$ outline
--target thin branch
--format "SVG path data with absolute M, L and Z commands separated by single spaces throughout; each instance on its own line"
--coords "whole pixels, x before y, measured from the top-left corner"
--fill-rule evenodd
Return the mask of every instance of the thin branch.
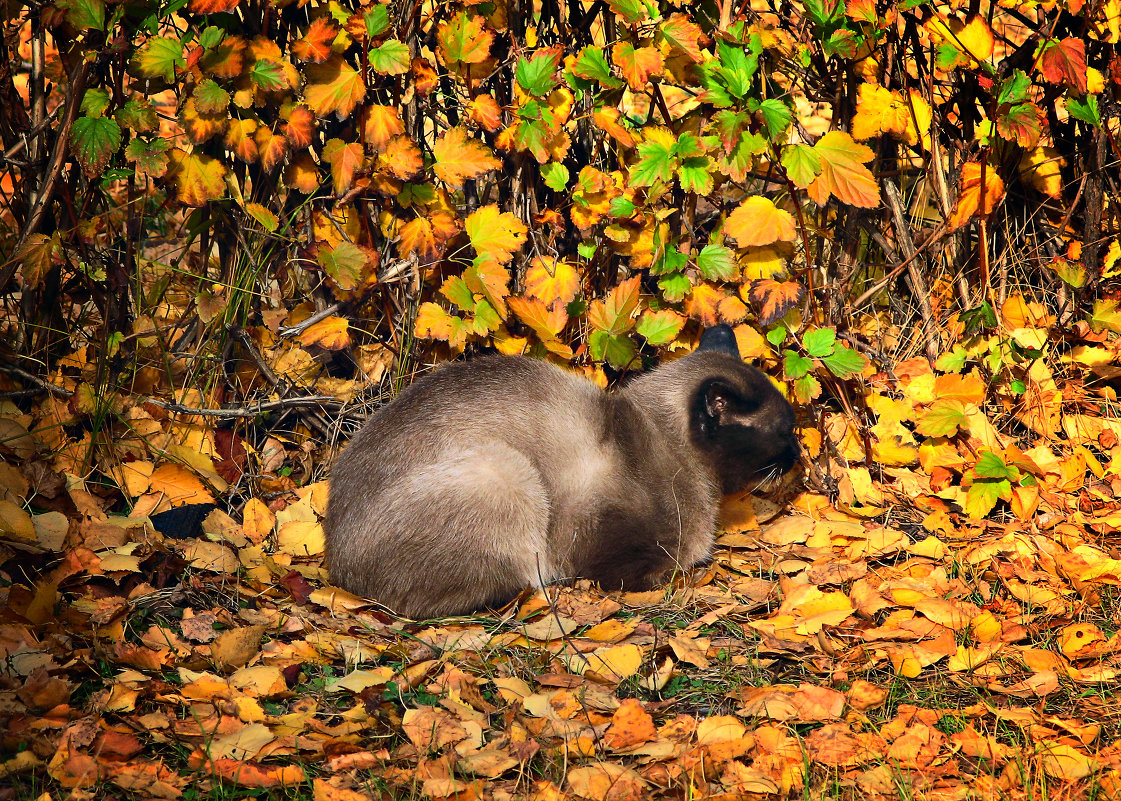
M 294 325 L 282 328 L 278 331 L 278 335 L 285 338 L 293 337 L 298 335 L 311 326 L 333 315 L 344 307 L 344 303 L 338 302 L 328 306 L 328 307 L 315 313 L 306 319 Z
M 904 216 L 902 202 L 898 189 L 892 181 L 887 180 L 883 182 L 883 193 L 892 216 L 893 226 L 896 232 L 896 237 L 903 249 L 911 289 L 921 311 L 928 359 L 933 363 L 940 356 L 941 346 L 937 326 L 934 320 L 928 289 L 925 281 L 914 260 L 917 253 L 913 244 Z
M 30 382 L 36 386 L 41 390 L 46 391 L 59 397 L 70 398 L 74 393 L 73 391 L 50 383 L 29 372 L 26 371 L 8 362 L 2 362 L 0 365 L 0 371 L 19 378 L 24 381 Z
M 299 396 L 254 404 L 248 407 L 220 409 L 190 407 L 183 404 L 163 401 L 148 397 L 143 398 L 142 402 L 151 404 L 175 413 L 222 418 L 251 418 L 267 412 L 322 405 L 342 406 L 343 402 L 331 396 Z

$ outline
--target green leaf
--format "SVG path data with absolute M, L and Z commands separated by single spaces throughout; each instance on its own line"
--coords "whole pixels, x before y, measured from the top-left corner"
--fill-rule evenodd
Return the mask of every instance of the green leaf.
M 382 34 L 390 27 L 388 5 L 376 4 L 363 14 L 363 20 L 365 25 L 367 38 L 372 39 Z
M 806 404 L 820 396 L 821 392 L 821 385 L 817 378 L 810 372 L 793 382 L 793 387 L 795 398 L 799 403 Z
M 370 50 L 368 55 L 370 66 L 378 73 L 388 75 L 402 75 L 409 71 L 411 64 L 411 59 L 408 47 L 405 43 L 397 39 L 389 39 L 377 47 Z
M 633 24 L 642 21 L 648 16 L 646 6 L 639 0 L 609 0 L 609 6 L 612 12 L 623 18 L 627 24 Z
M 854 350 L 842 344 L 838 343 L 832 354 L 821 359 L 823 363 L 837 378 L 846 379 L 861 374 L 867 363 L 866 358 Z
M 551 162 L 541 166 L 541 172 L 543 180 L 547 187 L 557 192 L 563 192 L 565 189 L 570 178 L 570 174 L 568 169 L 565 165 L 555 162 Z
M 943 372 L 954 373 L 960 373 L 969 357 L 965 348 L 960 345 L 955 345 L 952 350 L 939 356 L 935 363 L 935 368 Z
M 822 165 L 820 156 L 814 148 L 803 144 L 796 144 L 785 148 L 782 153 L 781 162 L 794 184 L 802 188 L 808 187 L 822 170 Z
M 985 518 L 992 510 L 999 499 L 1010 497 L 1012 487 L 1008 481 L 985 481 L 975 481 L 968 490 L 964 509 L 970 518 L 979 520 Z
M 606 88 L 614 88 L 622 85 L 623 81 L 613 76 L 611 72 L 611 68 L 603 52 L 599 47 L 587 46 L 581 50 L 570 71 L 576 76 L 584 79 L 597 81 Z
M 66 20 L 79 31 L 90 28 L 100 31 L 105 31 L 105 6 L 102 0 L 68 0 L 61 4 L 66 10 Z
M 515 77 L 520 87 L 529 94 L 538 97 L 545 97 L 557 86 L 558 82 L 555 77 L 557 66 L 557 58 L 555 52 L 549 51 L 538 51 L 530 59 L 520 58 L 515 69 Z
M 969 423 L 965 408 L 962 402 L 956 399 L 940 399 L 935 401 L 917 421 L 916 430 L 926 436 L 953 436 L 959 428 L 968 431 Z
M 136 51 L 130 64 L 132 71 L 140 77 L 159 78 L 169 83 L 174 82 L 175 70 L 186 66 L 182 45 L 178 39 L 164 38 L 154 38 L 149 40 Z
M 198 45 L 204 49 L 211 49 L 217 46 L 224 40 L 226 33 L 223 29 L 216 26 L 208 26 L 200 33 L 198 41 Z
M 1008 479 L 1019 480 L 1019 471 L 1016 467 L 1007 465 L 997 454 L 991 451 L 985 451 L 979 457 L 974 470 L 976 476 L 983 478 Z
M 481 335 L 485 335 L 497 330 L 502 321 L 501 318 L 493 306 L 487 300 L 481 299 L 475 307 L 472 320 L 475 333 Z
M 149 142 L 138 137 L 129 142 L 124 151 L 126 160 L 135 164 L 136 173 L 158 177 L 163 176 L 166 172 L 169 161 L 167 152 L 170 148 L 170 140 L 160 139 L 155 139 Z
M 710 243 L 701 250 L 696 259 L 697 267 L 706 279 L 716 281 L 731 281 L 739 275 L 739 267 L 731 250 L 725 246 Z
M 224 112 L 227 108 L 230 100 L 230 94 L 213 80 L 208 78 L 199 82 L 192 93 L 196 109 L 202 114 L 216 114 Z
M 757 109 L 751 109 L 758 113 L 769 140 L 773 142 L 777 141 L 790 125 L 793 118 L 791 110 L 781 101 L 770 97 L 758 104 Z
M 1121 313 L 1118 309 L 1119 300 L 1100 298 L 1095 300 L 1093 310 L 1088 320 L 1094 332 L 1100 332 L 1103 328 L 1121 334 Z
M 609 215 L 616 217 L 631 217 L 635 211 L 635 206 L 633 202 L 624 196 L 619 196 L 612 199 L 609 205 Z
M 657 346 L 664 345 L 674 340 L 683 328 L 685 321 L 684 317 L 669 309 L 665 309 L 658 311 L 645 311 L 640 317 L 636 329 L 651 345 Z
M 845 14 L 845 3 L 837 0 L 805 0 L 805 6 L 806 14 L 820 31 L 828 32 L 832 30 L 844 20 Z
M 101 117 L 109 106 L 111 98 L 109 91 L 106 89 L 88 89 L 83 97 L 80 106 L 81 111 L 86 115 L 90 117 Z
M 630 170 L 630 185 L 635 186 L 651 186 L 659 181 L 666 183 L 672 181 L 675 161 L 673 154 L 673 145 L 658 141 L 648 140 L 639 144 L 637 149 L 640 159 Z
M 461 309 L 469 312 L 475 309 L 477 302 L 471 290 L 461 276 L 450 276 L 441 286 L 440 291 L 449 301 Z
M 683 191 L 703 196 L 711 194 L 714 187 L 714 181 L 710 173 L 713 165 L 712 160 L 707 156 L 690 157 L 683 160 L 677 170 L 678 180 Z
M 625 334 L 612 334 L 599 330 L 593 330 L 589 336 L 588 342 L 589 352 L 594 360 L 601 361 L 606 361 L 617 369 L 624 369 L 630 367 L 636 356 L 637 350 L 634 342 Z
M 681 273 L 675 272 L 661 277 L 658 281 L 658 285 L 662 292 L 663 297 L 667 302 L 676 303 L 681 301 L 692 291 L 692 286 L 688 278 Z
M 115 118 L 120 125 L 138 133 L 147 133 L 155 130 L 158 126 L 158 119 L 155 111 L 147 100 L 142 98 L 130 98 L 124 106 L 115 113 Z
M 591 242 L 585 242 L 577 245 L 577 251 L 579 256 L 586 259 L 590 259 L 593 258 L 596 252 L 597 248 L 596 244 Z
M 346 291 L 355 290 L 361 282 L 363 272 L 368 260 L 366 254 L 356 245 L 343 239 L 333 249 L 321 245 L 317 254 L 317 261 L 323 269 L 334 281 L 338 287 Z
M 282 90 L 288 87 L 288 81 L 281 64 L 267 59 L 260 59 L 255 61 L 249 71 L 249 76 L 251 80 L 265 91 L 275 91 Z
M 794 379 L 798 379 L 803 377 L 813 369 L 814 365 L 813 360 L 802 356 L 794 351 L 788 349 L 783 351 L 784 359 L 784 371 L 787 378 Z
M 71 149 L 86 175 L 92 178 L 100 176 L 113 154 L 119 149 L 122 138 L 121 128 L 113 118 L 81 116 L 74 121 L 71 133 Z
M 1015 69 L 1013 74 L 1002 82 L 997 100 L 998 104 L 1012 104 L 1021 102 L 1027 99 L 1031 85 L 1031 79 L 1023 70 Z
M 1087 95 L 1082 97 L 1068 96 L 1066 100 L 1066 105 L 1068 112 L 1071 116 L 1096 128 L 1100 128 L 1102 126 L 1098 105 L 1097 95 Z
M 817 358 L 823 358 L 832 354 L 834 350 L 836 333 L 834 328 L 819 328 L 806 332 L 803 336 L 803 344 L 810 357 Z

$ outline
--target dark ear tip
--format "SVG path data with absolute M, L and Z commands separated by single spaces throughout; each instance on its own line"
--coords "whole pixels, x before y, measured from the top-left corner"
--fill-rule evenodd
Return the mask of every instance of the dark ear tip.
M 705 329 L 699 344 L 698 350 L 716 351 L 725 353 L 737 359 L 741 358 L 736 339 L 733 329 L 725 323 Z

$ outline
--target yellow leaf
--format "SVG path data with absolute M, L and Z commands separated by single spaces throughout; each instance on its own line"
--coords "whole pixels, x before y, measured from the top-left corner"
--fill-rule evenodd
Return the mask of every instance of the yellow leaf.
M 477 254 L 497 261 L 502 264 L 508 262 L 525 241 L 527 230 L 526 226 L 512 214 L 507 212 L 500 212 L 497 205 L 492 204 L 483 207 L 469 215 L 465 221 L 464 227 Z
M 350 340 L 348 331 L 349 321 L 345 318 L 332 315 L 312 325 L 300 332 L 298 339 L 303 346 L 316 345 L 330 351 L 340 350 L 349 346 Z
M 559 260 L 554 257 L 538 257 L 534 258 L 525 274 L 525 291 L 527 295 L 537 298 L 549 305 L 559 302 L 566 305 L 574 299 L 580 290 L 580 274 L 571 263 Z
M 214 503 L 214 498 L 197 477 L 179 464 L 168 463 L 160 466 L 153 471 L 150 482 L 150 491 L 157 493 L 163 493 L 173 506 L 200 503 Z
M 315 521 L 294 520 L 280 526 L 277 531 L 277 547 L 279 551 L 296 556 L 306 556 L 322 554 L 324 550 L 324 532 L 320 523 Z
M 818 205 L 824 205 L 832 194 L 841 201 L 857 207 L 871 208 L 879 205 L 879 187 L 873 175 L 864 164 L 875 156 L 873 151 L 865 145 L 856 143 L 848 132 L 830 131 L 821 137 L 814 146 L 814 151 L 820 157 L 822 171 L 806 191 Z
M 37 542 L 36 532 L 31 516 L 20 506 L 9 500 L 0 500 L 0 538 L 33 544 Z
M 769 198 L 754 196 L 746 199 L 728 218 L 724 228 L 725 234 L 734 238 L 740 248 L 768 245 L 778 241 L 792 241 L 797 237 L 794 217 L 788 212 L 777 207 Z
M 706 282 L 695 287 L 686 303 L 685 311 L 687 315 L 699 320 L 705 327 L 711 327 L 723 322 L 733 324 L 738 322 L 746 316 L 747 308 L 738 298 L 725 292 L 713 285 Z
M 466 179 L 475 177 L 487 171 L 501 166 L 501 162 L 481 140 L 470 137 L 466 128 L 456 127 L 449 130 L 434 143 L 432 151 L 435 160 L 434 169 L 437 177 L 450 187 L 460 188 Z
M 179 200 L 188 206 L 201 206 L 212 200 L 220 199 L 225 196 L 227 167 L 212 156 L 189 154 L 177 148 L 168 151 L 169 163 L 167 177 L 176 188 Z
M 1061 167 L 1065 165 L 1065 161 L 1054 147 L 1047 146 L 1039 146 L 1023 154 L 1020 159 L 1019 168 L 1021 176 L 1036 189 L 1053 198 L 1061 197 L 1063 183 L 1061 172 Z
M 588 664 L 588 669 L 592 670 L 604 677 L 616 681 L 620 681 L 637 673 L 642 664 L 643 650 L 638 644 L 623 644 L 584 655 Z
M 1072 746 L 1053 740 L 1042 740 L 1037 744 L 1036 752 L 1040 759 L 1044 771 L 1050 776 L 1069 782 L 1077 781 L 1086 777 L 1095 772 L 1098 768 L 1097 761 L 1090 756 L 1079 751 Z
M 305 99 L 308 106 L 315 114 L 323 117 L 335 111 L 341 119 L 346 119 L 366 93 L 366 86 L 361 73 L 344 60 L 341 55 L 335 54 L 320 64 L 307 64 L 303 69 L 308 82 L 305 88 Z

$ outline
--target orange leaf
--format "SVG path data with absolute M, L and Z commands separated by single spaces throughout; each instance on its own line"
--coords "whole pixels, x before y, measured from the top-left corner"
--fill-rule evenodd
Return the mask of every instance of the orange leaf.
M 616 108 L 606 106 L 593 111 L 593 121 L 597 127 L 610 135 L 620 144 L 628 148 L 633 147 L 635 143 L 632 134 L 618 122 L 621 112 Z
M 305 152 L 295 155 L 289 162 L 285 170 L 285 185 L 306 194 L 310 194 L 318 188 L 320 182 L 317 165 L 309 153 Z
M 491 204 L 477 210 L 466 218 L 464 227 L 477 254 L 481 256 L 493 259 L 502 264 L 510 261 L 514 252 L 520 249 L 526 239 L 527 227 L 511 213 L 499 211 L 497 205 Z
M 191 0 L 189 7 L 191 11 L 203 14 L 222 13 L 231 11 L 239 5 L 240 0 Z
M 572 350 L 559 341 L 558 337 L 568 323 L 568 316 L 563 306 L 556 304 L 551 307 L 538 299 L 521 297 L 511 297 L 506 300 L 510 308 L 524 323 L 530 327 L 549 350 L 571 359 Z
M 414 324 L 414 333 L 416 337 L 443 340 L 448 341 L 453 348 L 462 348 L 466 343 L 468 337 L 472 332 L 472 328 L 468 322 L 457 316 L 453 316 L 437 304 L 429 302 L 421 303 Z
M 482 18 L 477 16 L 469 16 L 464 10 L 448 21 L 440 24 L 437 34 L 437 43 L 438 51 L 445 63 L 459 62 L 466 64 L 482 63 L 489 56 L 494 37 L 490 30 L 484 28 Z
M 488 131 L 493 132 L 502 127 L 501 114 L 501 108 L 491 94 L 479 94 L 468 105 L 468 115 L 476 123 Z
M 535 257 L 525 276 L 525 291 L 527 295 L 540 299 L 548 305 L 559 303 L 566 305 L 574 299 L 580 290 L 580 275 L 576 268 L 568 262 L 558 260 L 553 257 Z
M 397 108 L 392 106 L 378 105 L 370 105 L 364 111 L 364 119 L 363 130 L 365 141 L 379 151 L 393 138 L 404 134 L 405 128 Z
M 246 40 L 237 36 L 227 36 L 220 44 L 203 54 L 199 61 L 199 65 L 203 71 L 214 77 L 221 78 L 235 78 L 241 75 L 244 64 L 244 56 L 247 45 Z
M 241 160 L 247 163 L 251 163 L 257 160 L 258 156 L 257 146 L 254 138 L 254 134 L 257 128 L 257 122 L 251 119 L 230 119 L 224 144 Z
M 378 165 L 384 167 L 395 176 L 402 180 L 408 180 L 418 173 L 423 167 L 423 158 L 419 149 L 408 136 L 399 136 L 390 142 L 383 153 L 378 156 Z
M 457 127 L 448 130 L 433 144 L 434 168 L 437 177 L 452 187 L 459 188 L 466 179 L 475 177 L 487 171 L 501 166 L 501 162 L 482 141 L 469 137 L 467 128 Z
M 180 123 L 193 144 L 202 144 L 217 134 L 225 130 L 230 117 L 225 111 L 211 114 L 200 113 L 197 109 L 194 97 L 187 99 L 179 115 Z
M 261 125 L 254 134 L 254 138 L 262 165 L 265 170 L 270 170 L 282 161 L 287 152 L 288 146 L 288 140 L 281 134 L 276 134 L 269 128 Z
M 777 207 L 769 198 L 754 196 L 746 199 L 728 218 L 724 230 L 727 235 L 733 237 L 740 248 L 744 248 L 771 244 L 777 241 L 793 241 L 796 237 L 795 221 L 793 215 L 786 211 Z
M 973 216 L 987 216 L 1004 197 L 1004 185 L 1002 180 L 993 168 L 976 162 L 971 162 L 963 165 L 958 201 L 950 220 L 951 230 L 965 225 Z M 982 203 L 982 188 L 984 193 L 984 198 Z
M 297 765 L 266 765 L 224 757 L 213 758 L 196 749 L 191 755 L 188 761 L 189 766 L 196 769 L 201 768 L 236 785 L 253 788 L 294 787 L 305 784 L 307 779 L 304 769 Z
M 830 131 L 821 137 L 813 147 L 821 161 L 822 171 L 807 190 L 811 198 L 820 205 L 824 205 L 831 194 L 847 204 L 865 208 L 876 207 L 879 203 L 879 188 L 873 175 L 863 164 L 873 158 L 874 154 L 871 149 L 854 141 L 850 134 L 839 131 Z
M 802 302 L 806 290 L 797 282 L 780 282 L 769 279 L 761 279 L 752 282 L 749 297 L 758 312 L 759 324 L 765 329 Z
M 698 320 L 706 327 L 714 326 L 722 322 L 733 323 L 738 322 L 746 316 L 747 308 L 739 299 L 706 282 L 694 287 L 685 307 L 686 314 Z
M 611 334 L 623 334 L 635 326 L 634 314 L 637 309 L 640 293 L 640 275 L 635 275 L 613 288 L 604 299 L 594 301 L 589 307 L 587 314 L 589 323 L 598 330 Z
M 300 332 L 298 339 L 303 346 L 315 345 L 330 351 L 340 350 L 349 346 L 350 340 L 348 331 L 349 323 L 346 318 L 332 315 L 312 325 Z
M 331 138 L 324 147 L 322 154 L 323 159 L 331 165 L 331 169 L 335 194 L 340 195 L 350 188 L 353 183 L 356 172 L 361 169 L 365 158 L 362 145 L 357 143 L 344 143 L 341 139 Z
M 305 97 L 308 107 L 317 115 L 324 116 L 336 111 L 339 117 L 346 119 L 366 93 L 366 87 L 362 74 L 345 61 L 342 56 L 335 54 L 320 64 L 309 64 L 304 71 L 308 82 L 305 88 Z
M 415 253 L 422 265 L 433 262 L 441 255 L 443 244 L 460 229 L 453 216 L 445 212 L 436 212 L 430 219 L 418 218 L 402 225 L 398 233 L 399 238 L 398 253 L 403 258 Z
M 331 46 L 340 30 L 339 26 L 329 17 L 319 17 L 312 22 L 304 37 L 293 44 L 291 49 L 296 58 L 305 62 L 319 63 L 327 59 L 331 54 Z
M 624 700 L 618 709 L 614 712 L 611 723 L 603 736 L 608 747 L 614 749 L 622 749 L 642 744 L 657 738 L 657 731 L 652 718 L 637 699 L 629 698 Z
M 1059 42 L 1049 41 L 1045 46 L 1040 63 L 1040 67 L 1046 79 L 1053 84 L 1066 84 L 1079 94 L 1085 94 L 1087 90 L 1087 68 L 1084 43 L 1080 38 L 1068 37 Z
M 297 149 L 309 146 L 313 142 L 316 126 L 315 116 L 307 106 L 297 105 L 292 110 L 284 127 L 284 133 L 291 146 Z
M 176 463 L 166 463 L 156 468 L 151 475 L 149 486 L 150 492 L 163 493 L 173 506 L 197 503 L 214 503 L 213 497 L 200 480 L 185 468 Z
M 619 66 L 625 79 L 633 91 L 641 91 L 652 76 L 656 77 L 662 74 L 664 64 L 661 52 L 654 47 L 645 47 L 635 48 L 630 42 L 619 42 L 613 47 L 612 56 L 614 63 Z

